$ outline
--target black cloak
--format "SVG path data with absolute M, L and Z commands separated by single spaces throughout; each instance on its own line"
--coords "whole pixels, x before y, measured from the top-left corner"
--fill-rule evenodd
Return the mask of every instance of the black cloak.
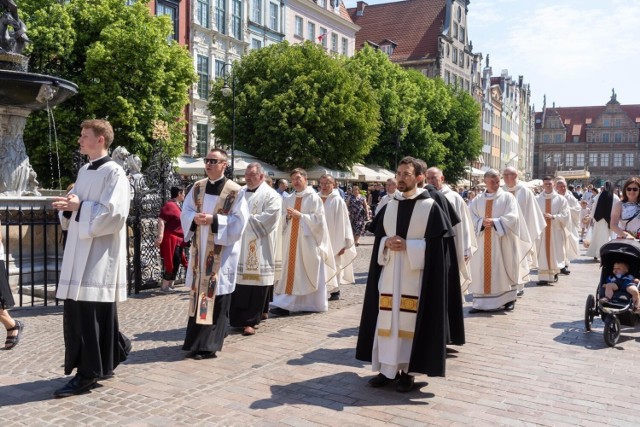
M 417 372 L 432 376 L 445 376 L 447 332 L 447 279 L 449 268 L 447 250 L 444 239 L 451 237 L 451 229 L 448 221 L 441 208 L 435 202 L 431 209 L 425 234 L 426 245 L 425 254 L 425 263 L 413 342 L 409 365 L 409 372 Z M 356 359 L 367 362 L 372 362 L 372 353 L 379 309 L 379 295 L 378 284 L 382 268 L 376 260 L 381 240 L 385 235 L 383 220 L 386 210 L 386 205 L 374 219 L 374 223 L 371 228 L 374 232 L 375 238 L 363 306 L 356 350 Z M 426 190 L 413 199 L 399 201 L 398 216 L 396 234 L 404 238 L 407 234 L 410 219 L 417 200 L 431 198 Z

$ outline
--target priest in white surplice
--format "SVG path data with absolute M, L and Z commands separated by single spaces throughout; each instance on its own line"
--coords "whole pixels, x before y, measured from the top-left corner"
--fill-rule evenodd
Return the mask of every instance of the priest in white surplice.
M 569 275 L 570 273 L 568 268 L 571 261 L 579 257 L 580 216 L 581 208 L 578 201 L 570 191 L 567 191 L 567 183 L 562 177 L 556 178 L 555 188 L 558 193 L 566 198 L 570 214 L 570 220 L 569 227 L 570 233 L 567 234 L 567 238 L 565 243 L 566 247 L 565 266 L 560 270 L 560 274 Z
M 327 289 L 336 288 L 336 269 L 334 255 L 329 238 L 322 200 L 312 187 L 307 185 L 307 174 L 305 170 L 298 168 L 292 171 L 290 176 L 295 192 L 283 200 L 283 214 L 284 228 L 282 244 L 282 273 L 274 289 L 273 307 L 269 312 L 279 316 L 288 315 L 292 312 L 323 312 L 328 310 Z
M 544 214 L 547 225 L 544 232 L 537 242 L 538 264 L 538 285 L 547 285 L 551 282 L 555 282 L 560 271 L 565 266 L 566 252 L 566 243 L 567 235 L 571 233 L 570 228 L 570 212 L 566 198 L 558 194 L 554 189 L 554 184 L 553 177 L 546 175 L 543 179 L 543 192 L 537 196 L 537 200 L 540 207 Z
M 255 334 L 255 326 L 259 324 L 264 314 L 268 312 L 269 296 L 272 292 L 276 271 L 281 268 L 281 260 L 276 255 L 276 242 L 279 237 L 279 227 L 282 203 L 283 198 L 265 182 L 265 174 L 261 164 L 255 161 L 246 167 L 245 174 L 246 185 L 244 192 L 250 214 L 247 226 L 242 237 L 242 247 L 237 275 L 237 284 L 232 296 L 230 315 L 230 323 L 232 327 L 243 327 L 243 335 L 248 336 Z
M 328 174 L 324 174 L 319 178 L 320 196 L 323 202 L 325 216 L 331 244 L 335 260 L 335 264 L 337 271 L 337 280 L 330 283 L 337 285 L 354 283 L 355 279 L 353 269 L 353 262 L 357 255 L 354 243 L 354 238 L 352 229 L 349 218 L 347 205 L 336 188 L 334 178 Z M 340 292 L 339 288 L 327 289 L 330 294 L 329 301 L 338 300 L 340 296 Z
M 73 188 L 66 197 L 56 197 L 52 206 L 60 212 L 62 228 L 68 232 L 56 298 L 64 301 L 63 325 L 65 346 L 64 374 L 68 375 L 77 367 L 76 376 L 63 387 L 55 391 L 54 397 L 65 397 L 84 393 L 94 387 L 98 379 L 110 376 L 121 361 L 125 359 L 130 347 L 129 341 L 119 333 L 116 303 L 127 299 L 126 256 L 126 221 L 129 210 L 129 183 L 123 169 L 106 154 L 114 138 L 112 126 L 106 120 L 87 120 L 81 124 L 82 131 L 78 142 L 80 153 L 89 157 L 89 163 L 81 168 Z
M 395 198 L 395 196 L 401 194 L 397 190 L 397 182 L 395 178 L 389 178 L 386 182 L 385 187 L 386 193 L 380 200 L 375 210 L 374 215 L 377 215 L 387 203 Z
M 546 226 L 546 222 L 543 214 L 536 200 L 533 191 L 521 183 L 518 178 L 518 173 L 516 169 L 510 166 L 504 169 L 503 174 L 504 184 L 503 189 L 516 197 L 526 224 L 532 244 L 532 249 L 525 260 L 526 264 L 522 266 L 527 272 L 523 277 L 517 288 L 518 296 L 524 295 L 524 286 L 529 280 L 529 271 L 533 268 L 537 268 L 537 262 L 536 241 L 542 234 Z
M 468 206 L 457 192 L 452 190 L 448 185 L 444 183 L 445 179 L 442 170 L 436 167 L 432 167 L 427 170 L 426 178 L 427 183 L 432 185 L 446 197 L 460 217 L 461 221 L 452 228 L 455 233 L 454 238 L 458 263 L 458 267 L 460 271 L 460 283 L 462 291 L 466 293 L 471 282 L 470 260 L 472 256 L 478 249 L 476 237 L 473 228 L 473 224 Z
M 241 249 L 242 235 L 247 224 L 249 213 L 246 200 L 240 186 L 232 181 L 225 178 L 224 173 L 227 163 L 227 153 L 220 149 L 212 149 L 206 156 L 204 160 L 207 177 L 195 183 L 185 198 L 181 218 L 186 241 L 192 241 L 189 262 L 185 282 L 190 289 L 190 298 L 188 310 L 188 324 L 182 349 L 189 352 L 187 356 L 197 360 L 215 357 L 217 351 L 221 350 L 228 328 L 231 295 L 235 288 L 237 268 Z
M 469 290 L 473 295 L 473 306 L 469 313 L 503 309 L 507 311 L 513 310 L 515 304 L 517 283 L 521 283 L 526 272 L 522 269 L 523 262 L 530 250 L 532 244 L 517 201 L 514 196 L 500 188 L 500 174 L 495 170 L 488 170 L 484 176 L 486 191 L 474 198 L 470 205 L 471 214 L 478 242 L 478 250 L 471 259 L 472 282 Z

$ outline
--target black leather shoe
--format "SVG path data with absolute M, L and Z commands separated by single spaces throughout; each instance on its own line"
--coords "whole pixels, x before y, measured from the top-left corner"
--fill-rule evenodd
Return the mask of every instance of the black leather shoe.
M 414 377 L 408 374 L 403 372 L 400 376 L 400 378 L 396 387 L 396 391 L 403 393 L 409 392 L 413 389 L 414 385 Z
M 545 280 L 541 280 L 536 283 L 538 287 L 539 286 L 547 286 L 551 284 L 547 281 Z
M 513 311 L 515 307 L 515 301 L 512 301 L 504 305 L 504 310 L 507 311 Z
M 331 293 L 329 298 L 327 299 L 330 301 L 336 301 L 340 299 L 340 291 L 335 292 Z
M 370 386 L 375 388 L 382 387 L 392 382 L 394 380 L 389 378 L 388 378 L 381 373 L 380 372 L 377 376 L 369 380 L 368 383 Z
M 560 274 L 566 275 L 570 275 L 571 272 L 570 272 L 566 266 L 564 267 L 560 270 Z
M 279 307 L 274 307 L 269 310 L 269 313 L 279 316 L 288 316 L 290 315 L 290 311 Z
M 523 296 L 525 291 L 524 290 L 523 288 L 522 290 L 518 290 L 516 295 L 517 297 L 521 297 Z
M 558 282 L 559 278 L 558 280 L 558 274 L 555 274 L 554 278 L 554 282 Z
M 85 393 L 96 387 L 97 383 L 97 378 L 86 378 L 79 374 L 75 374 L 77 375 L 72 379 L 63 387 L 59 389 L 54 392 L 54 397 L 59 398 L 67 397 L 71 396 L 78 395 Z

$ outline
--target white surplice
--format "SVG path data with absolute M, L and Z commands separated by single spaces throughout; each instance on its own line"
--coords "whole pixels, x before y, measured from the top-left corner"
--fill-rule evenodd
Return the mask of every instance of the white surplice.
M 580 220 L 580 216 L 581 208 L 579 202 L 570 191 L 566 191 L 564 196 L 567 200 L 570 213 L 570 229 L 571 233 L 567 235 L 566 246 L 566 254 L 565 265 L 569 267 L 569 262 L 579 257 Z
M 448 185 L 442 185 L 441 191 L 454 208 L 460 218 L 460 222 L 453 227 L 455 234 L 455 242 L 458 265 L 460 272 L 460 282 L 463 293 L 466 293 L 471 282 L 471 276 L 470 261 L 473 254 L 477 251 L 478 247 L 470 212 L 468 206 L 457 192 L 452 190 Z M 465 257 L 469 258 L 465 263 Z
M 249 213 L 243 190 L 241 190 L 237 196 L 239 200 L 234 203 L 228 215 L 217 214 L 218 228 L 214 238 L 214 244 L 222 246 L 220 272 L 217 282 L 216 296 L 231 294 L 235 289 L 237 270 L 241 248 L 242 235 L 247 224 Z M 181 224 L 184 231 L 189 230 L 197 211 L 193 195 L 193 189 L 185 197 L 181 217 Z M 205 266 L 207 254 L 214 248 L 208 248 L 207 243 L 211 230 L 211 226 L 198 226 L 199 234 L 193 236 L 193 239 L 199 239 L 199 266 Z M 204 213 L 213 214 L 219 195 L 204 194 L 202 212 Z M 192 262 L 191 259 L 187 271 L 185 283 L 189 284 L 193 283 L 193 275 Z
M 254 192 L 244 190 L 244 194 L 250 215 L 242 239 L 240 258 L 238 265 L 238 284 L 258 286 L 270 286 L 274 284 L 276 269 L 280 269 L 281 258 L 276 255 L 276 242 L 279 237 L 278 233 L 283 199 L 278 193 L 267 184 L 263 182 L 258 186 Z
M 616 236 L 614 232 L 610 229 L 610 226 L 603 217 L 602 219 L 594 222 L 592 226 L 589 242 L 589 247 L 586 252 L 586 256 L 590 257 L 599 258 L 600 256 L 599 252 L 601 247 Z M 599 199 L 600 193 L 593 198 L 591 211 L 593 216 Z M 614 193 L 613 200 L 614 205 L 619 199 Z
M 324 211 L 332 249 L 334 254 L 335 264 L 337 271 L 337 279 L 334 283 L 337 285 L 355 283 L 353 267 L 353 262 L 357 255 L 355 246 L 353 233 L 348 214 L 348 209 L 344 200 L 340 195 L 339 191 L 336 189 L 326 198 L 321 194 L 321 199 L 324 199 Z M 327 288 L 328 292 L 335 292 L 338 288 Z M 344 253 L 340 256 L 336 255 L 343 249 L 345 249 Z
M 284 227 L 282 245 L 282 253 L 283 265 L 281 276 L 275 285 L 273 306 L 292 311 L 301 311 L 322 312 L 328 310 L 327 289 L 335 288 L 336 284 L 330 281 L 336 281 L 336 267 L 325 218 L 322 200 L 312 187 L 308 187 L 301 192 L 295 192 L 283 200 L 283 215 Z M 300 219 L 296 238 L 292 243 L 292 230 L 293 218 L 286 219 L 287 208 L 294 208 L 297 199 L 301 200 L 300 211 L 302 215 Z M 292 286 L 288 291 L 287 285 Z
M 394 199 L 396 195 L 400 195 L 401 193 L 400 192 L 396 190 L 395 192 L 386 194 L 381 198 L 376 207 L 376 209 L 374 213 L 374 216 L 378 214 L 382 208 L 392 200 Z
M 553 215 L 553 219 L 547 220 L 547 226 L 544 232 L 537 241 L 538 265 L 538 276 L 540 281 L 554 281 L 556 276 L 565 265 L 566 253 L 566 242 L 568 237 L 571 233 L 571 220 L 567 199 L 554 191 L 550 193 L 543 192 L 537 196 L 537 201 L 543 213 L 548 213 Z M 546 209 L 547 201 L 550 201 L 549 209 Z
M 60 213 L 62 228 L 68 230 L 67 238 L 56 297 L 63 300 L 68 299 L 76 301 L 111 302 L 125 301 L 127 297 L 127 273 L 126 221 L 129 211 L 129 182 L 123 169 L 113 161 L 108 161 L 95 169 L 90 169 L 90 164 L 84 165 L 80 170 L 75 184 L 70 193 L 76 194 L 81 202 L 80 210 L 72 213 L 71 218 L 67 219 Z
M 470 210 L 478 244 L 478 250 L 471 259 L 471 270 L 472 280 L 469 290 L 473 295 L 473 308 L 481 310 L 490 310 L 499 309 L 511 301 L 515 301 L 517 284 L 521 283 L 526 272 L 522 270 L 523 261 L 531 249 L 532 243 L 517 201 L 513 195 L 499 188 L 495 193 L 481 193 L 473 199 L 470 205 Z M 483 225 L 483 220 L 488 217 L 492 218 L 494 223 L 489 235 Z M 490 216 L 487 209 L 489 201 L 493 201 Z

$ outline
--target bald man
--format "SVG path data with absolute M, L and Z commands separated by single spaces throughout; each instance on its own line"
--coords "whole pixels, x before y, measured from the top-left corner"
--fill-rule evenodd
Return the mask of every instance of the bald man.
M 470 258 L 477 249 L 477 243 L 469 208 L 459 194 L 451 189 L 445 182 L 445 178 L 441 169 L 434 167 L 427 169 L 426 179 L 427 183 L 435 187 L 438 191 L 444 195 L 460 217 L 461 221 L 453 227 L 455 234 L 454 238 L 458 263 L 458 267 L 460 272 L 460 284 L 463 292 L 466 292 L 471 281 L 471 273 L 469 265 Z

